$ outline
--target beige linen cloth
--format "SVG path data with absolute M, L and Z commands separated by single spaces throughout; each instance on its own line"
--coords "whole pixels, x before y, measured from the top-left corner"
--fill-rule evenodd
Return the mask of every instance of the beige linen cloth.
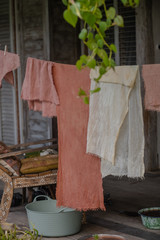
M 142 76 L 144 81 L 145 91 L 145 96 L 144 101 L 145 109 L 153 111 L 160 111 L 160 64 L 153 64 L 149 65 L 143 65 L 142 68 Z
M 100 83 L 101 91 L 92 95 L 90 99 L 90 107 L 88 127 L 87 138 L 87 152 L 101 157 L 101 167 L 102 177 L 109 175 L 122 176 L 126 175 L 126 176 L 135 178 L 138 177 L 143 177 L 144 173 L 144 135 L 143 124 L 142 107 L 140 87 L 140 79 L 138 66 L 121 66 L 114 69 L 116 71 L 110 70 L 101 78 Z M 91 79 L 91 89 L 93 89 L 95 85 L 95 81 L 92 80 L 98 76 L 98 69 L 91 71 L 90 75 Z

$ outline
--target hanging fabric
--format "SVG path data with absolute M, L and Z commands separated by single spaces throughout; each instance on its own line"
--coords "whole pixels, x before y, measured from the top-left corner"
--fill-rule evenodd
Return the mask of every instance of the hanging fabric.
M 92 95 L 90 98 L 90 107 L 87 140 L 87 152 L 101 157 L 101 166 L 102 178 L 109 175 L 134 177 L 143 177 L 144 173 L 144 164 L 143 160 L 144 156 L 144 140 L 143 123 L 142 108 L 140 86 L 140 79 L 138 66 L 122 66 L 120 67 L 115 67 L 115 71 L 110 70 L 101 78 L 100 83 L 101 91 Z M 90 76 L 92 80 L 91 89 L 95 88 L 95 83 L 94 78 L 98 77 L 98 69 L 92 70 Z
M 2 86 L 2 80 L 4 79 L 9 83 L 12 85 L 14 85 L 14 81 L 13 70 L 17 69 L 20 65 L 20 60 L 18 55 L 16 54 L 5 51 L 0 50 L 0 89 Z
M 145 91 L 144 105 L 146 110 L 156 111 L 160 111 L 160 64 L 153 64 L 151 65 L 143 65 L 142 68 L 142 76 L 144 81 Z
M 80 87 L 89 92 L 90 85 L 89 70 L 87 69 L 80 71 L 74 66 L 62 64 L 54 64 L 54 69 L 53 74 L 56 87 L 60 101 L 60 105 L 57 105 L 58 133 L 59 155 L 58 174 L 56 198 L 58 206 L 65 206 L 77 209 L 78 210 L 100 209 L 105 210 L 103 196 L 102 179 L 100 169 L 100 160 L 99 158 L 86 153 L 87 125 L 88 121 L 89 107 L 77 96 Z
M 29 57 L 27 60 L 26 71 L 21 93 L 21 98 L 28 101 L 28 105 L 30 110 L 38 111 L 42 111 L 42 116 L 47 117 L 51 117 L 56 116 L 56 107 L 59 103 L 59 99 L 57 93 L 54 83 L 53 78 L 53 62 L 47 61 L 42 60 Z

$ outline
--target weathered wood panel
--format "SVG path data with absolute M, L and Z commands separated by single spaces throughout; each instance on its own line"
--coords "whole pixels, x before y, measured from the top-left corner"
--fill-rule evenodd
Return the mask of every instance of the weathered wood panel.
M 159 32 L 160 26 L 160 15 L 159 17 L 160 9 L 160 1 L 154 0 L 152 0 L 152 11 L 153 29 L 153 37 L 154 41 L 155 59 L 155 63 L 158 64 L 156 63 L 160 64 L 160 30 Z M 157 158 L 157 165 L 159 168 L 160 170 L 160 114 L 158 111 L 157 114 L 157 153 L 158 151 Z
M 50 17 L 49 21 L 50 27 L 50 36 L 51 56 L 51 60 L 57 62 L 65 63 L 70 64 L 75 64 L 79 57 L 80 53 L 80 43 L 78 40 L 78 34 L 77 29 L 74 28 L 67 23 L 63 18 L 63 11 L 65 10 L 65 6 L 63 5 L 62 1 L 57 1 L 49 0 L 49 13 Z
M 17 143 L 17 135 L 16 118 L 16 114 L 15 95 L 15 91 L 14 87 L 10 85 L 10 84 L 3 80 L 2 83 L 2 87 L 0 90 L 0 140 L 7 144 L 13 144 Z M 4 51 L 4 46 L 7 45 L 8 49 L 8 51 L 11 51 L 11 45 L 10 40 L 11 36 L 10 31 L 10 19 L 9 12 L 10 14 L 9 4 L 9 0 L 1 0 L 0 3 L 0 49 Z
M 63 11 L 65 10 L 65 6 L 63 5 L 62 1 L 57 1 L 49 0 L 49 18 L 50 40 L 50 59 L 55 62 L 70 64 L 75 64 L 79 57 L 81 52 L 81 45 L 79 40 L 78 39 L 78 34 L 80 26 L 77 23 L 78 27 L 76 29 L 69 25 L 63 18 Z M 53 137 L 57 137 L 58 136 L 57 132 L 57 119 L 53 117 L 52 124 L 52 129 Z
M 152 20 L 152 1 L 148 0 L 141 0 L 140 5 L 137 9 L 136 25 L 137 45 L 137 64 L 153 64 L 154 62 L 154 50 L 153 41 Z M 157 169 L 157 113 L 155 112 L 145 111 L 144 109 L 144 121 L 145 143 L 145 165 L 146 171 L 154 170 Z M 144 97 L 144 91 L 143 80 L 142 83 L 142 100 Z
M 39 0 L 24 0 L 17 2 L 18 6 L 17 5 L 18 12 L 17 10 L 19 25 L 18 23 L 19 28 L 20 44 L 21 68 L 22 72 L 21 71 L 22 80 L 24 79 L 26 64 L 27 57 L 32 57 L 40 59 L 48 60 L 47 50 L 46 52 L 47 47 L 46 47 L 50 37 L 43 34 L 47 32 L 43 30 L 46 28 L 45 22 L 46 23 L 45 17 L 46 17 L 44 13 L 47 1 Z M 34 141 L 41 139 L 46 139 L 51 136 L 50 121 L 48 118 L 44 118 L 40 112 L 29 111 L 28 106 L 26 101 L 23 101 L 23 109 L 24 129 L 23 133 L 25 142 Z

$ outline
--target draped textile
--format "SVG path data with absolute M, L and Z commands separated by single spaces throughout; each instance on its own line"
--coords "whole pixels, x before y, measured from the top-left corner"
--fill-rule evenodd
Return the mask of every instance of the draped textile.
M 150 65 L 143 65 L 142 68 L 142 76 L 144 81 L 145 91 L 145 96 L 144 100 L 145 108 L 146 110 L 159 111 L 160 111 L 160 64 L 152 64 Z
M 59 99 L 57 93 L 54 83 L 53 78 L 53 62 L 47 61 L 42 60 L 29 57 L 27 60 L 26 71 L 21 93 L 21 98 L 28 101 L 28 105 L 30 110 L 38 111 L 42 111 L 42 116 L 47 117 L 51 117 L 56 116 L 56 107 L 59 103 Z
M 20 60 L 18 55 L 13 53 L 11 53 L 6 51 L 6 52 L 0 50 L 0 89 L 2 86 L 2 80 L 5 79 L 6 81 L 12 85 L 14 85 L 14 81 L 13 70 L 17 69 L 20 65 Z
M 56 195 L 57 199 L 57 205 L 70 207 L 79 210 L 97 209 L 99 208 L 104 210 L 102 179 L 100 169 L 100 160 L 99 158 L 86 153 L 87 128 L 89 109 L 88 105 L 84 104 L 82 100 L 77 95 L 80 87 L 88 93 L 90 86 L 89 70 L 87 69 L 80 71 L 73 65 L 57 64 L 55 62 L 53 72 L 54 80 L 60 101 L 60 105 L 57 106 L 58 132 L 59 158 L 58 172 L 57 189 Z
M 134 177 L 143 177 L 144 173 L 144 138 L 143 123 L 142 108 L 140 86 L 140 79 L 138 66 L 123 66 L 119 67 L 115 67 L 115 71 L 110 70 L 101 78 L 100 83 L 101 91 L 92 95 L 90 99 L 90 108 L 88 128 L 87 139 L 87 152 L 101 157 L 101 167 L 102 177 L 109 175 Z M 95 85 L 95 81 L 93 79 L 97 77 L 98 73 L 98 69 L 92 70 L 90 75 L 92 80 L 91 86 L 92 90 Z

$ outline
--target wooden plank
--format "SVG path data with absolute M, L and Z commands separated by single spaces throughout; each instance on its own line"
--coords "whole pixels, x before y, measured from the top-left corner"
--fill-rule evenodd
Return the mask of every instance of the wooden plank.
M 58 144 L 54 144 L 52 145 L 43 147 L 31 149 L 19 150 L 20 151 L 11 152 L 3 154 L 0 154 L 0 159 L 7 157 L 20 155 L 26 153 L 35 152 L 33 151 L 38 151 L 42 150 L 47 149 L 50 147 L 51 148 L 57 148 L 58 146 Z
M 56 184 L 57 180 L 57 170 L 53 171 L 53 172 L 49 174 L 47 173 L 46 175 L 33 177 L 22 177 L 14 178 L 13 181 L 13 187 L 16 188 L 30 187 L 37 186 L 47 185 L 52 184 Z
M 152 1 L 148 0 L 141 0 L 139 6 L 136 10 L 136 32 L 137 42 L 136 40 L 137 46 L 137 63 L 138 65 L 147 64 L 154 64 L 154 46 L 153 42 L 152 23 Z M 156 170 L 158 166 L 157 165 L 157 112 L 147 111 L 143 107 L 144 121 L 145 146 L 144 158 L 145 162 L 145 169 L 146 173 L 147 171 Z M 145 92 L 143 78 L 141 82 L 142 92 L 142 99 L 143 105 L 144 107 L 144 94 Z
M 21 144 L 13 145 L 11 145 L 7 146 L 11 149 L 15 149 L 21 147 L 26 147 L 32 145 L 42 144 L 51 142 L 55 142 L 58 140 L 56 138 L 52 138 L 50 139 L 45 140 L 41 140 L 34 142 L 30 142 Z

